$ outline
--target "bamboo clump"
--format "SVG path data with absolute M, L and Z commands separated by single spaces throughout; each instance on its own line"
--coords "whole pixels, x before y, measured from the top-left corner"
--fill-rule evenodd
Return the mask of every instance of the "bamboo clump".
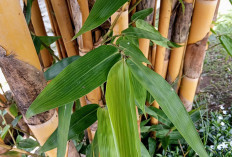
M 26 110 L 32 102 L 35 97 L 31 96 L 36 93 L 30 92 L 34 90 L 38 91 L 46 85 L 46 81 L 44 80 L 39 81 L 39 85 L 35 87 L 31 86 L 27 88 L 28 83 L 25 81 L 21 82 L 21 76 L 17 76 L 20 71 L 26 71 L 29 73 L 25 75 L 30 75 L 33 77 L 30 73 L 33 71 L 38 74 L 37 76 L 39 79 L 41 72 L 41 66 L 28 29 L 23 13 L 21 9 L 19 1 L 9 0 L 2 0 L 0 3 L 0 10 L 2 11 L 0 15 L 0 21 L 1 27 L 0 31 L 1 35 L 0 40 L 1 57 L 0 61 L 0 65 L 8 83 L 11 88 L 16 100 L 19 109 L 24 116 Z M 42 145 L 52 133 L 56 129 L 58 125 L 58 119 L 56 116 L 53 121 L 50 125 L 45 125 L 51 121 L 56 113 L 54 110 L 51 110 L 47 113 L 43 113 L 40 115 L 44 115 L 44 123 L 39 122 L 41 117 L 36 115 L 33 119 L 25 120 L 36 137 Z M 50 156 L 56 156 L 56 150 L 52 150 L 46 153 Z M 4 55 L 15 55 L 14 58 L 4 57 Z M 11 70 L 11 75 L 6 71 Z M 19 84 L 24 82 L 24 85 Z M 22 86 L 25 88 L 18 88 Z M 9 7 L 11 11 L 9 13 Z M 29 71 L 25 69 L 30 69 Z M 30 80 L 31 78 L 27 78 Z
M 192 110 L 192 105 L 196 90 L 199 78 L 200 78 L 201 70 L 202 68 L 205 55 L 205 51 L 209 33 L 211 24 L 212 22 L 216 7 L 217 3 L 217 0 L 205 1 L 207 0 L 196 0 L 195 3 L 193 16 L 192 20 L 192 24 L 190 30 L 187 46 L 185 54 L 184 63 L 183 76 L 180 87 L 179 96 L 187 110 L 188 111 Z

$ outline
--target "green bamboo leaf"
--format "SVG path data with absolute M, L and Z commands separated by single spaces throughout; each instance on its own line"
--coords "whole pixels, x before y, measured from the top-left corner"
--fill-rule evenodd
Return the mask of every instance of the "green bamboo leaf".
M 11 123 L 14 128 L 18 123 L 19 121 L 22 117 L 22 115 L 20 115 L 16 117 L 15 118 Z
M 131 41 L 123 39 L 124 40 L 120 40 L 119 45 L 119 47 L 123 50 L 126 55 L 131 57 L 134 60 L 138 60 L 136 61 L 147 63 L 147 64 L 151 64 L 148 59 L 147 59 L 139 48 L 140 47 L 138 47 L 131 42 Z
M 221 43 L 229 55 L 232 57 L 232 40 L 229 36 L 225 35 L 221 36 L 220 35 L 219 39 Z
M 6 125 L 3 129 L 1 133 L 1 139 L 2 137 L 3 141 L 6 136 L 10 128 L 10 125 Z
M 181 47 L 181 45 L 179 45 L 170 41 L 162 36 L 159 32 L 160 31 L 156 30 L 154 26 L 143 20 L 137 20 L 136 23 L 136 27 L 150 32 L 157 35 L 155 36 L 159 36 L 160 39 L 163 39 L 163 41 L 158 40 L 158 41 L 156 40 L 152 40 L 151 38 L 152 42 L 153 42 L 159 45 L 167 48 L 172 47 Z
M 59 36 L 38 36 L 38 37 L 42 43 L 43 43 L 47 46 L 49 46 L 56 41 L 62 37 Z M 40 50 L 44 49 L 45 47 L 42 45 L 41 44 Z
M 29 149 L 34 149 L 34 148 L 39 146 L 39 143 L 36 141 L 30 138 L 26 139 L 24 139 L 17 141 L 17 146 L 18 148 Z
M 142 38 L 150 39 L 151 40 L 157 44 L 164 47 L 169 48 L 168 44 L 168 40 L 165 38 L 159 35 L 161 34 L 157 32 L 152 32 L 139 28 L 134 27 L 130 27 L 123 31 L 122 32 L 123 35 L 135 37 Z
M 129 0 L 96 0 L 96 1 L 88 17 L 80 31 L 72 38 L 75 39 L 80 35 L 99 26 L 103 23 L 114 13 L 125 3 Z
M 153 96 L 169 119 L 175 126 L 186 141 L 201 157 L 206 157 L 208 156 L 205 150 L 200 138 L 192 121 L 190 117 L 176 93 L 168 83 L 159 75 L 147 67 L 141 64 L 136 63 L 129 59 L 127 59 L 127 64 L 135 77 L 144 87 Z
M 68 135 L 68 140 L 72 139 L 79 135 L 80 134 L 86 129 L 94 123 L 97 119 L 97 110 L 99 106 L 96 104 L 89 104 L 91 105 L 87 105 L 81 108 L 72 114 L 70 124 Z M 48 151 L 57 147 L 57 135 L 58 133 L 56 129 L 54 132 L 49 138 L 46 142 L 40 149 L 40 153 Z
M 42 44 L 40 39 L 38 39 L 40 38 L 34 35 L 31 35 L 33 42 L 34 45 L 37 53 L 38 55 L 40 52 L 41 46 Z
M 98 129 L 97 133 L 98 141 L 100 156 L 103 157 L 114 157 L 118 156 L 115 144 L 114 137 L 111 125 L 109 114 L 107 109 L 105 108 L 99 108 L 97 113 L 98 119 Z
M 149 137 L 148 139 L 149 153 L 152 157 L 154 156 L 156 148 L 156 140 L 153 138 Z
M 171 126 L 172 124 L 171 122 L 162 110 L 160 110 L 152 106 L 149 107 L 145 106 L 145 109 L 146 113 L 147 113 L 153 117 L 158 119 L 158 121 L 167 126 Z
M 92 144 L 91 142 L 91 147 L 90 152 L 86 154 L 86 157 L 99 157 L 99 149 L 98 138 L 97 134 L 98 136 L 98 132 L 97 130 L 95 134 L 96 136 L 95 135 Z M 98 125 L 99 127 L 99 124 Z
M 140 142 L 141 152 L 141 157 L 151 157 L 148 151 L 142 142 Z
M 66 148 L 68 137 L 70 123 L 71 115 L 72 110 L 73 102 L 70 103 L 64 106 L 59 107 L 58 112 L 58 121 L 59 119 L 57 134 L 58 132 L 57 141 L 58 144 L 57 149 L 57 156 L 60 157 L 64 157 L 66 152 Z
M 118 153 L 118 156 L 127 157 L 141 157 L 141 151 L 140 147 L 139 140 L 138 128 L 136 120 L 137 119 L 136 114 L 133 92 L 133 90 L 131 87 L 130 76 L 131 74 L 124 60 L 121 60 L 113 66 L 109 73 L 107 80 L 106 93 L 106 101 L 108 109 L 112 127 L 115 141 Z
M 26 116 L 28 118 L 39 113 L 64 105 L 70 102 L 74 101 L 90 92 L 105 82 L 109 71 L 114 64 L 119 60 L 121 56 L 118 51 L 118 49 L 112 46 L 108 45 L 103 45 L 89 52 L 84 56 L 70 64 L 54 79 L 45 88 L 31 105 L 27 111 Z
M 25 19 L 26 19 L 27 24 L 29 24 L 31 19 L 31 9 L 33 1 L 34 0 L 27 0 L 26 11 Z
M 146 116 L 145 108 L 146 96 L 147 91 L 145 89 L 132 74 L 131 76 L 132 88 L 133 88 L 135 100 L 136 104 L 142 111 L 145 116 Z
M 153 12 L 153 8 L 148 8 L 137 12 L 132 15 L 131 20 L 134 21 L 139 20 L 137 19 L 142 19 L 143 20 L 149 15 Z
M 184 0 L 179 0 L 180 4 L 181 3 L 183 14 L 185 13 L 185 5 L 183 1 Z
M 229 0 L 231 4 L 232 6 L 232 0 Z
M 73 56 L 71 57 L 65 58 L 58 62 L 52 65 L 49 69 L 44 72 L 44 76 L 46 80 L 51 80 L 53 79 L 63 70 L 70 64 L 76 60 L 80 58 L 80 56 Z

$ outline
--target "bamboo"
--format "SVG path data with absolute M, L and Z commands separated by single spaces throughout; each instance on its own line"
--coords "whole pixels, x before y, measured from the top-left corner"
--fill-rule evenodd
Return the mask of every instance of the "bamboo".
M 140 49 L 143 53 L 146 58 L 148 58 L 148 56 L 150 45 L 150 41 L 149 39 L 141 38 L 139 40 L 139 47 Z M 154 8 L 156 1 L 157 0 L 143 0 L 138 4 L 137 9 L 138 11 L 150 8 L 152 5 Z M 149 15 L 146 19 L 146 21 L 150 24 L 152 24 L 154 15 L 153 13 Z M 146 65 L 145 62 L 144 64 Z
M 172 0 L 161 0 L 160 3 L 160 10 L 159 21 L 159 25 L 158 29 L 161 35 L 166 38 L 168 37 L 169 27 L 171 14 L 172 8 Z M 160 75 L 164 78 L 163 73 L 164 66 L 165 52 L 166 48 L 161 46 L 157 45 L 155 53 L 153 49 L 153 52 L 151 53 L 155 54 L 155 60 L 154 71 Z M 151 120 L 151 124 L 155 124 L 154 125 L 158 124 L 158 120 L 152 117 Z M 159 108 L 159 106 L 157 102 L 156 101 L 153 103 L 153 107 Z
M 152 52 L 151 57 L 151 63 L 154 68 L 155 63 L 156 51 L 156 45 L 155 43 L 152 47 L 152 51 L 151 54 Z M 156 17 L 157 13 L 157 0 L 155 0 L 154 13 L 153 20 L 153 24 L 154 28 L 156 24 L 156 19 L 157 15 Z
M 31 21 L 36 35 L 39 36 L 47 36 L 47 35 L 44 24 L 42 19 L 41 12 L 39 7 L 38 2 L 39 1 L 35 0 L 32 2 L 31 15 Z M 44 49 L 40 51 L 41 58 L 42 60 L 42 64 L 44 68 L 47 68 L 52 65 L 52 59 L 53 61 L 52 57 L 49 52 L 48 49 Z
M 192 105 L 196 90 L 198 82 L 201 72 L 201 68 L 202 68 L 205 55 L 205 50 L 207 42 L 211 24 L 215 11 L 217 3 L 217 0 L 210 0 L 212 1 L 204 0 L 196 0 L 195 3 L 193 16 L 192 20 L 192 24 L 190 30 L 186 52 L 184 62 L 184 70 L 183 75 L 184 75 L 181 82 L 179 94 L 182 101 L 188 112 L 192 109 Z
M 0 32 L 1 33 L 0 40 L 0 65 L 8 83 L 12 90 L 14 94 L 17 105 L 21 113 L 25 115 L 27 109 L 40 91 L 46 86 L 46 81 L 43 77 L 39 60 L 37 55 L 22 11 L 20 5 L 19 1 L 9 0 L 2 0 L 0 3 L 0 23 L 1 27 Z M 43 137 L 45 138 L 50 136 L 49 132 L 44 133 L 44 130 L 47 130 L 48 127 L 51 133 L 57 128 L 58 122 L 58 118 L 56 117 L 57 123 L 55 122 L 48 126 L 42 123 L 48 123 L 51 119 L 55 113 L 54 109 L 49 111 L 41 114 L 27 120 L 26 119 L 27 123 L 34 127 L 38 127 L 43 124 L 43 128 L 41 128 L 40 134 L 36 134 L 36 138 L 38 139 L 41 144 L 44 142 L 39 140 Z M 46 153 L 50 156 L 56 156 L 56 150 L 51 150 Z M 13 57 L 8 57 L 4 55 L 10 55 Z M 8 72 L 11 71 L 11 73 Z
M 61 34 L 58 26 L 57 21 L 54 15 L 54 12 L 52 7 L 51 2 L 50 0 L 45 0 L 45 2 L 48 12 L 49 17 L 52 27 L 53 32 L 55 35 L 56 36 L 61 36 Z M 62 38 L 61 38 L 56 41 L 56 45 L 58 50 L 59 56 L 60 59 L 68 57 L 67 56 L 67 54 L 65 48 L 64 43 Z
M 66 3 L 64 0 L 51 0 L 51 2 L 54 12 L 55 13 L 57 22 L 61 33 L 64 44 L 68 57 L 73 56 L 78 54 L 78 50 L 76 41 L 74 39 L 72 42 L 72 39 L 74 35 L 73 29 L 71 23 L 71 21 L 67 4 Z
M 169 63 L 168 68 L 167 81 L 171 84 L 175 82 L 178 77 L 180 71 L 182 60 L 184 55 L 185 47 L 186 42 L 187 42 L 189 30 L 191 22 L 191 19 L 193 11 L 193 0 L 191 1 L 192 0 L 185 1 L 187 0 L 184 1 L 185 9 L 185 13 L 183 13 L 183 10 L 181 4 L 177 9 L 177 13 L 175 22 L 173 28 L 172 41 L 179 44 L 180 45 L 182 45 L 182 47 L 178 48 L 173 48 L 171 51 Z

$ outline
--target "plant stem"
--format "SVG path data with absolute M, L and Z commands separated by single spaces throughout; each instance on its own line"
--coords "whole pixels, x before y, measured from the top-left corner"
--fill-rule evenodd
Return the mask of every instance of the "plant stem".
M 34 157 L 42 157 L 39 155 L 33 154 L 29 152 L 16 148 L 14 148 L 8 145 L 2 144 L 0 142 L 0 147 L 4 148 L 10 151 L 10 150 L 13 151 L 24 154 L 33 156 Z
M 8 131 L 15 145 L 16 145 L 16 142 L 10 129 Z M 4 115 L 1 115 L 3 120 L 4 121 L 6 125 L 8 125 L 4 117 Z
M 130 9 L 128 12 L 128 13 L 132 12 L 132 10 L 143 0 L 138 0 Z

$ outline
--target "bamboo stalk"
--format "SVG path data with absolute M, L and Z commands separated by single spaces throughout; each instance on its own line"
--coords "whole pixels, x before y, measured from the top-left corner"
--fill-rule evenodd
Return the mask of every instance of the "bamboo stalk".
M 51 2 L 54 12 L 55 13 L 57 22 L 61 33 L 64 44 L 68 57 L 73 56 L 78 54 L 78 50 L 76 41 L 74 39 L 72 42 L 72 39 L 74 35 L 73 29 L 71 23 L 71 21 L 67 4 L 66 3 L 64 0 L 51 0 Z
M 160 10 L 159 21 L 159 25 L 158 29 L 161 35 L 166 38 L 168 37 L 169 27 L 171 14 L 172 8 L 172 0 L 161 0 L 160 3 Z M 155 60 L 154 71 L 156 72 L 164 78 L 166 76 L 163 76 L 164 63 L 165 55 L 166 48 L 161 46 L 157 45 L 155 53 L 153 49 L 153 52 L 151 53 L 155 54 Z M 158 124 L 158 120 L 157 119 L 152 117 L 151 120 L 151 124 L 155 124 L 154 125 Z M 153 107 L 159 108 L 159 106 L 157 102 L 156 101 L 153 103 Z
M 151 56 L 151 63 L 154 68 L 155 63 L 156 53 L 156 45 L 155 43 L 152 47 Z M 156 23 L 157 11 L 157 0 L 155 0 L 154 12 L 153 19 L 153 25 L 155 28 Z
M 35 0 L 32 2 L 31 15 L 31 21 L 36 35 L 39 36 L 47 36 L 47 35 L 44 24 L 42 19 L 41 12 L 39 7 L 38 2 L 39 1 Z M 40 51 L 40 55 L 42 60 L 42 64 L 44 68 L 47 68 L 52 65 L 52 59 L 53 61 L 52 57 L 49 52 L 48 49 L 44 49 Z
M 182 47 L 178 48 L 173 48 L 171 51 L 169 63 L 168 68 L 167 81 L 171 84 L 173 84 L 178 78 L 179 73 L 181 68 L 181 65 L 183 58 L 185 50 L 185 45 L 187 41 L 189 32 L 190 25 L 191 23 L 191 19 L 193 11 L 193 0 L 187 0 L 189 1 L 184 1 L 185 9 L 185 13 L 183 13 L 183 9 L 181 5 L 178 6 L 177 10 L 175 24 L 174 22 L 173 28 L 172 41 L 179 44 L 180 45 L 182 45 Z
M 139 47 L 140 49 L 143 53 L 146 58 L 148 58 L 148 56 L 150 45 L 150 41 L 149 39 L 141 38 L 139 40 Z M 152 5 L 154 8 L 156 0 L 143 0 L 138 4 L 137 9 L 138 11 L 150 8 Z M 154 15 L 152 12 L 146 19 L 146 21 L 150 24 L 152 24 Z
M 19 1 L 9 0 L 2 0 L 0 3 L 0 8 L 1 12 L 0 17 L 0 23 L 1 27 L 0 32 L 1 33 L 0 40 L 0 66 L 11 89 L 13 93 L 19 109 L 24 116 L 27 110 L 27 109 L 36 97 L 42 90 L 46 85 L 46 81 L 43 77 L 39 60 L 37 55 L 22 11 L 20 5 Z M 27 120 L 24 118 L 28 125 L 30 123 L 29 127 L 34 126 L 30 129 L 34 132 L 38 130 L 33 128 L 37 127 L 41 129 L 39 133 L 35 135 L 38 140 L 42 145 L 44 141 L 41 139 L 47 139 L 51 134 L 57 127 L 58 123 L 58 119 L 56 116 L 54 120 L 50 125 L 46 125 L 52 118 L 56 113 L 54 109 L 49 111 L 33 117 Z M 50 156 L 56 156 L 56 150 L 51 150 L 46 153 Z M 44 130 L 49 130 L 49 132 L 45 132 Z M 39 127 L 42 125 L 44 127 Z M 11 10 L 9 13 L 9 9 Z
M 217 3 L 217 0 L 196 0 L 195 3 L 193 16 L 192 20 L 192 24 L 190 30 L 186 52 L 184 62 L 184 70 L 183 75 L 184 75 L 181 82 L 179 94 L 182 101 L 188 112 L 192 109 L 192 105 L 196 90 L 198 82 L 201 72 L 201 70 L 205 56 L 205 50 L 207 42 L 211 24 L 215 11 Z
M 52 7 L 51 2 L 50 0 L 45 0 L 45 2 L 47 9 L 49 17 L 52 27 L 53 32 L 55 35 L 56 36 L 61 36 L 61 34 L 58 26 L 57 21 L 55 17 L 54 12 Z M 68 57 L 67 56 L 67 55 L 64 45 L 64 43 L 61 37 L 60 39 L 59 39 L 56 41 L 56 45 L 58 50 L 59 56 L 60 59 Z

